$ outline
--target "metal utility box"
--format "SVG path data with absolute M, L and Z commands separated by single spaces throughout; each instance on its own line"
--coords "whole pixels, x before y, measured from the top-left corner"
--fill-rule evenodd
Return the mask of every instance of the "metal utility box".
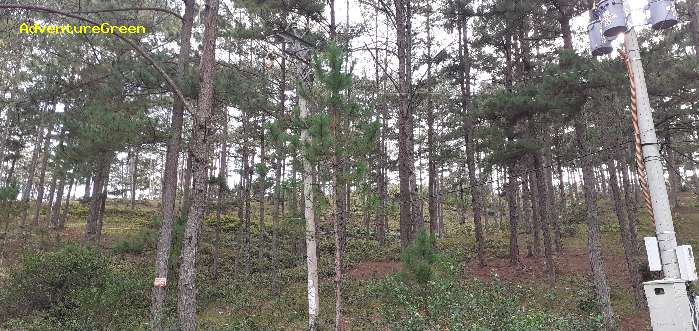
M 599 2 L 598 8 L 599 18 L 601 24 L 601 28 L 605 37 L 613 37 L 627 30 L 626 21 L 626 15 L 623 3 L 621 0 L 603 0 Z
M 661 271 L 662 267 L 659 250 L 657 239 L 656 237 L 644 237 L 644 241 L 647 254 L 649 269 L 651 271 Z
M 679 279 L 662 279 L 643 283 L 644 289 L 648 304 L 652 326 L 654 331 L 693 331 L 693 319 L 685 280 Z
M 667 29 L 672 27 L 678 23 L 678 17 L 673 0 L 651 0 L 648 5 L 649 15 L 649 22 L 655 30 Z
M 675 249 L 681 276 L 685 281 L 693 281 L 697 280 L 697 275 L 694 256 L 691 245 L 683 245 L 681 246 L 677 246 Z
M 608 54 L 612 52 L 611 42 L 605 38 L 602 34 L 599 20 L 594 20 L 588 24 L 587 30 L 590 42 L 590 46 L 591 52 L 593 56 L 598 56 Z

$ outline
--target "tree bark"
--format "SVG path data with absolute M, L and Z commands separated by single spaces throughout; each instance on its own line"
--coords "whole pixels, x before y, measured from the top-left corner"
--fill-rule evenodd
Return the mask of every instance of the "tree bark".
M 163 279 L 164 282 L 155 282 L 152 289 L 150 313 L 151 327 L 156 331 L 164 330 L 163 319 L 168 273 L 168 265 L 172 243 L 172 230 L 174 218 L 174 212 L 177 189 L 177 166 L 181 145 L 185 105 L 180 98 L 174 98 L 173 111 L 171 122 L 172 132 L 167 145 L 162 196 L 161 225 L 159 232 L 156 250 L 155 267 L 155 279 Z M 195 0 L 184 0 L 184 14 L 180 34 L 179 51 L 177 67 L 177 80 L 180 85 L 184 84 L 187 68 L 189 63 L 190 43 L 195 7 Z M 185 175 L 182 213 L 186 215 L 189 211 L 189 195 L 191 184 L 191 156 L 188 152 L 186 177 Z M 132 199 L 135 198 L 135 168 L 132 180 Z
M 410 97 L 410 78 L 408 61 L 410 54 L 408 40 L 409 29 L 408 6 L 409 0 L 395 0 L 396 41 L 397 45 L 398 69 L 398 90 L 399 96 L 398 109 L 399 148 L 398 157 L 400 216 L 400 242 L 402 251 L 411 244 L 413 219 L 415 212 L 412 201 L 414 197 L 411 185 L 411 178 L 415 175 L 412 173 L 414 160 L 412 146 L 412 115 L 409 103 Z
M 197 249 L 200 226 L 207 204 L 206 188 L 208 180 L 207 176 L 209 136 L 208 124 L 213 110 L 214 102 L 215 52 L 217 28 L 216 24 L 219 2 L 218 0 L 205 0 L 204 27 L 200 67 L 200 90 L 198 99 L 199 105 L 194 115 L 193 127 L 195 131 L 192 150 L 193 163 L 193 203 L 189 211 L 184 233 L 178 284 L 178 295 L 177 308 L 180 328 L 186 331 L 197 329 L 196 314 L 196 291 L 195 282 Z
M 56 198 L 51 208 L 50 218 L 48 218 L 48 223 L 50 227 L 57 228 L 59 223 L 60 215 L 62 204 L 62 200 L 65 187 L 65 180 L 66 174 L 61 170 L 57 171 L 57 176 L 60 176 L 56 193 Z
M 668 196 L 670 204 L 671 209 L 673 210 L 678 207 L 679 201 L 678 195 L 681 190 L 681 183 L 680 170 L 678 165 L 675 159 L 675 154 L 673 150 L 672 139 L 670 133 L 665 133 L 665 156 L 666 164 L 669 180 L 669 185 Z
M 28 169 L 27 174 L 27 179 L 24 185 L 22 192 L 22 198 L 21 202 L 23 210 L 22 215 L 21 229 L 25 229 L 29 209 L 29 205 L 28 207 L 34 181 L 34 177 L 36 169 L 37 160 L 42 146 L 43 130 L 43 126 L 40 124 L 37 128 L 36 138 L 34 143 L 34 147 Z
M 66 197 L 65 207 L 64 205 L 62 216 L 59 220 L 56 227 L 57 229 L 61 230 L 65 227 L 64 226 L 68 219 L 68 215 L 70 207 L 70 203 L 71 193 L 74 186 L 75 178 L 76 177 L 71 176 L 71 178 Z
M 314 207 L 314 195 L 313 180 L 314 174 L 313 167 L 309 159 L 302 155 L 303 176 L 304 216 L 306 224 L 305 234 L 307 273 L 307 293 L 309 320 L 309 331 L 317 331 L 319 327 L 319 320 L 318 269 L 315 214 Z M 311 73 L 309 68 L 300 67 L 299 72 L 300 79 L 303 88 L 309 86 L 312 78 Z M 309 110 L 305 98 L 299 97 L 298 101 L 301 121 L 305 120 L 309 115 Z M 301 140 L 303 145 L 310 144 L 311 138 L 307 128 L 304 127 L 301 133 Z M 305 58 L 310 59 L 310 54 Z M 293 199 L 296 199 L 295 194 Z
M 526 226 L 526 231 L 529 236 L 529 240 L 527 242 L 527 256 L 529 257 L 533 256 L 533 241 L 532 239 L 534 230 L 533 226 L 531 202 L 530 198 L 531 194 L 529 188 L 529 175 L 525 172 L 522 176 L 522 210 L 523 220 Z
M 644 291 L 642 287 L 642 279 L 639 271 L 638 256 L 639 255 L 637 243 L 632 241 L 632 236 L 630 232 L 628 220 L 624 204 L 623 204 L 617 176 L 617 168 L 612 157 L 607 162 L 610 176 L 609 181 L 614 208 L 614 210 L 618 220 L 620 231 L 619 231 L 625 255 L 625 260 L 631 281 L 632 293 L 634 300 L 634 305 L 637 310 L 642 308 L 645 302 L 644 295 Z
M 107 198 L 104 195 L 104 187 L 106 183 L 109 170 L 113 156 L 112 152 L 107 151 L 101 153 L 96 159 L 94 182 L 92 186 L 92 191 L 90 201 L 89 213 L 86 222 L 85 240 L 88 244 L 97 245 L 100 241 L 101 232 L 100 221 L 100 213 L 102 206 L 102 200 Z
M 470 87 L 471 79 L 471 63 L 468 36 L 468 23 L 467 18 L 463 13 L 459 13 L 458 21 L 459 41 L 458 39 L 461 70 L 459 72 L 461 76 L 460 78 L 461 104 L 467 172 L 470 191 L 473 216 L 476 251 L 476 255 L 480 266 L 486 266 L 485 255 L 485 247 L 483 231 L 483 225 L 481 219 L 482 204 L 481 189 L 478 178 L 476 176 L 476 165 L 475 161 L 476 151 L 473 133 L 473 121 L 468 111 L 471 100 L 471 91 Z
M 518 191 L 517 177 L 515 173 L 514 166 L 510 165 L 508 168 L 508 181 L 506 191 L 509 213 L 510 258 L 510 265 L 515 266 L 519 264 L 518 230 L 518 209 L 516 196 Z
M 610 299 L 609 288 L 603 262 L 600 223 L 597 209 L 596 194 L 594 186 L 594 172 L 590 157 L 583 157 L 589 153 L 586 142 L 585 126 L 580 118 L 576 118 L 574 125 L 576 141 L 578 145 L 578 150 L 582 158 L 583 182 L 583 188 L 586 204 L 587 215 L 588 239 L 587 244 L 589 252 L 589 257 L 598 304 L 599 304 L 603 315 L 605 328 L 611 330 L 616 329 L 616 324 Z
M 50 156 L 50 143 L 51 139 L 52 125 L 49 125 L 49 128 L 44 138 L 42 150 L 41 154 L 41 158 L 39 170 L 39 181 L 37 185 L 37 195 L 36 202 L 34 210 L 33 218 L 33 222 L 34 226 L 39 226 L 39 217 L 41 209 L 43 203 L 45 186 L 46 173 L 48 160 Z
M 555 266 L 553 258 L 552 245 L 549 225 L 550 223 L 549 218 L 550 216 L 548 212 L 552 206 L 549 205 L 548 192 L 546 183 L 546 179 L 544 169 L 546 166 L 540 153 L 536 153 L 534 156 L 534 164 L 536 171 L 536 182 L 538 194 L 538 201 L 537 205 L 539 213 L 539 219 L 544 241 L 544 247 L 545 267 L 550 287 L 554 289 L 556 276 L 555 273 Z
M 274 194 L 272 214 L 272 265 L 274 269 L 272 280 L 272 289 L 275 294 L 279 293 L 279 287 L 278 280 L 281 267 L 278 261 L 278 225 L 281 212 L 281 206 L 283 198 L 282 189 L 282 171 L 285 154 L 284 146 L 283 142 L 277 142 L 276 147 L 276 157 L 274 165 L 275 175 L 273 195 Z M 286 49 L 286 43 L 283 42 L 281 46 L 282 48 L 281 62 L 280 66 L 281 72 L 279 91 L 279 113 L 278 118 L 281 119 L 285 117 L 286 111 L 285 103 L 286 101 L 286 56 L 284 52 Z
M 83 200 L 89 200 L 91 197 L 91 187 L 93 180 L 93 175 L 91 172 L 85 179 L 85 184 L 83 196 Z
M 220 148 L 221 149 L 220 154 L 218 180 L 217 202 L 216 211 L 216 218 L 214 230 L 214 239 L 212 257 L 212 277 L 215 283 L 218 283 L 219 277 L 220 253 L 221 216 L 223 209 L 223 202 L 226 191 L 227 170 L 228 148 L 227 140 L 228 130 L 228 115 L 225 109 L 222 114 L 224 118 L 222 124 Z
M 258 195 L 257 199 L 259 204 L 259 234 L 260 238 L 259 245 L 259 258 L 258 265 L 261 265 L 264 259 L 264 245 L 265 229 L 264 225 L 265 221 L 265 206 L 266 176 L 266 170 L 264 174 L 260 174 L 258 182 L 259 185 L 258 190 Z M 267 159 L 265 141 L 265 116 L 262 115 L 260 125 L 260 165 L 265 168 L 266 166 Z
M 536 177 L 536 168 L 532 167 L 528 174 L 529 179 L 528 181 L 530 190 L 528 197 L 530 201 L 532 210 L 531 229 L 531 241 L 532 251 L 534 256 L 541 256 L 541 240 L 540 237 L 542 220 L 540 219 L 541 215 L 539 209 L 539 201 L 541 200 L 538 196 L 539 192 L 538 189 L 538 185 Z
M 135 210 L 136 194 L 138 174 L 138 155 L 139 151 L 136 149 L 134 149 L 131 156 L 130 177 L 130 208 Z M 174 159 L 173 165 L 169 165 L 167 161 L 167 150 L 166 153 L 166 158 L 165 167 L 170 166 L 174 167 L 174 172 L 168 168 L 163 171 L 167 174 L 169 169 L 174 174 L 175 190 L 176 193 L 177 173 L 177 163 L 179 152 L 179 150 L 177 150 L 175 155 L 173 155 Z M 181 125 L 180 123 L 179 135 L 181 136 Z M 166 184 L 164 179 L 163 184 L 164 191 Z M 174 197 L 173 200 L 173 205 L 172 209 L 174 210 Z M 179 141 L 177 147 L 179 148 Z M 165 204 L 163 200 L 163 207 Z M 173 134 L 178 134 L 177 132 Z M 165 194 L 163 192 L 163 197 Z

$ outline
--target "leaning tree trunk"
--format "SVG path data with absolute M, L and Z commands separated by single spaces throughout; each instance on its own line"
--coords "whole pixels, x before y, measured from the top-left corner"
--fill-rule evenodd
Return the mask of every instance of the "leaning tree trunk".
M 209 129 L 208 125 L 213 111 L 214 101 L 215 55 L 217 24 L 219 0 L 205 0 L 204 27 L 200 67 L 200 90 L 198 100 L 199 104 L 193 118 L 193 127 L 195 132 L 192 146 L 193 162 L 193 202 L 189 212 L 184 232 L 183 243 L 179 273 L 177 309 L 180 328 L 185 331 L 196 330 L 197 326 L 196 317 L 196 289 L 195 282 L 198 241 L 200 226 L 207 204 L 206 188 L 208 180 L 207 176 L 209 140 Z
M 583 190 L 587 207 L 586 209 L 587 213 L 588 239 L 587 243 L 594 285 L 598 302 L 603 314 L 605 328 L 611 330 L 616 329 L 616 324 L 610 298 L 610 293 L 603 261 L 600 222 L 597 209 L 596 194 L 594 184 L 594 172 L 591 158 L 585 157 L 589 152 L 585 135 L 585 126 L 580 118 L 576 118 L 574 125 L 576 141 L 578 145 L 578 149 L 581 156 L 583 175 Z
M 177 177 L 178 159 L 180 154 L 185 105 L 180 98 L 174 98 L 173 113 L 171 121 L 171 135 L 168 141 L 164 171 L 164 179 L 162 197 L 162 214 L 161 225 L 158 237 L 155 262 L 155 279 L 152 290 L 150 311 L 151 327 L 156 331 L 164 330 L 163 320 L 168 272 L 168 265 L 172 243 L 172 230 L 174 218 L 175 201 L 177 193 Z M 179 51 L 177 67 L 177 80 L 180 85 L 184 84 L 186 72 L 189 63 L 190 43 L 195 7 L 195 0 L 184 0 L 184 13 L 180 35 Z M 191 184 L 191 156 L 188 152 L 187 170 L 184 183 L 183 206 L 182 214 L 189 214 L 189 196 Z M 135 186 L 132 186 L 132 199 L 135 199 Z M 135 183 L 135 171 L 131 181 Z

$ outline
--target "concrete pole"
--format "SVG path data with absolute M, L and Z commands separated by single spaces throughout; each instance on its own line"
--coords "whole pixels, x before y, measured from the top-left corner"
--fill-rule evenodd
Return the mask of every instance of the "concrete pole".
M 680 278 L 680 272 L 675 250 L 677 243 L 665 181 L 652 114 L 640 54 L 636 31 L 633 27 L 625 34 L 625 46 L 631 65 L 636 86 L 638 117 L 641 143 L 653 210 L 656 229 L 656 234 L 659 246 L 663 271 L 665 278 Z

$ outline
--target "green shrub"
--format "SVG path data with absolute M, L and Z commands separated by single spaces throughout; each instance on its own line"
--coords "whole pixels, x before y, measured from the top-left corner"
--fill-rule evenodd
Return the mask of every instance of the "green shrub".
M 64 248 L 60 251 L 27 256 L 24 260 L 21 268 L 12 273 L 8 283 L 15 308 L 20 313 L 26 313 L 33 310 L 70 309 L 77 305 L 73 300 L 73 295 L 87 288 L 104 286 L 104 276 L 108 268 L 107 262 L 97 252 L 93 250 L 71 245 Z
M 413 287 L 399 277 L 392 276 L 369 285 L 368 293 L 383 303 L 379 309 L 380 319 L 374 322 L 375 329 L 406 330 L 584 330 L 599 330 L 599 322 L 596 316 L 589 317 L 577 316 L 563 316 L 550 313 L 525 301 L 532 296 L 531 290 L 523 287 L 497 281 L 487 283 L 477 280 L 465 282 L 446 279 L 439 279 L 418 287 Z
M 419 232 L 413 245 L 407 248 L 401 255 L 401 259 L 406 275 L 414 279 L 420 284 L 424 284 L 432 279 L 433 271 L 433 265 L 437 259 L 434 247 L 435 238 L 429 235 L 424 231 Z
M 124 239 L 117 242 L 113 248 L 114 253 L 119 254 L 128 253 L 135 254 L 139 254 L 149 249 L 154 249 L 156 240 L 155 233 L 154 231 L 148 229 L 144 229 L 134 234 L 130 234 Z
M 147 316 L 149 285 L 144 271 L 120 270 L 110 265 L 111 260 L 92 249 L 72 245 L 55 252 L 43 253 L 27 256 L 19 267 L 11 273 L 7 282 L 0 291 L 0 309 L 5 315 L 0 314 L 0 321 L 9 320 L 4 326 L 21 325 L 27 329 L 65 329 L 82 330 L 105 329 L 130 329 L 137 328 L 143 317 Z

